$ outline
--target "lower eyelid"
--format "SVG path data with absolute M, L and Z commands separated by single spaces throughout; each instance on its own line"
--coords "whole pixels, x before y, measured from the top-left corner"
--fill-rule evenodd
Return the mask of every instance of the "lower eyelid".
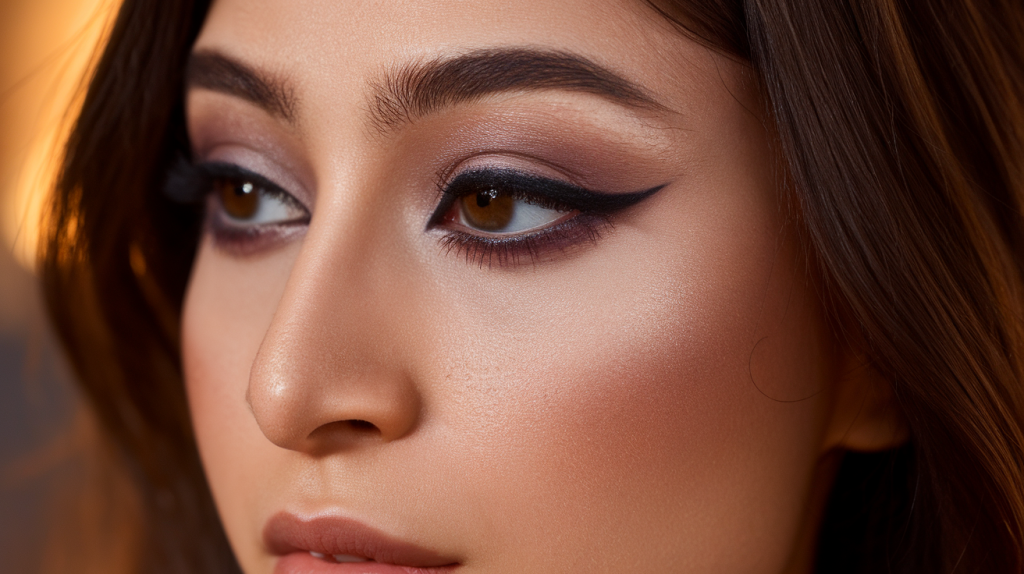
M 607 216 L 578 214 L 572 217 L 536 232 L 505 237 L 483 236 L 449 228 L 440 241 L 445 254 L 465 258 L 466 263 L 476 263 L 481 267 L 513 267 L 527 263 L 532 265 L 562 256 L 567 256 L 594 244 L 614 225 Z

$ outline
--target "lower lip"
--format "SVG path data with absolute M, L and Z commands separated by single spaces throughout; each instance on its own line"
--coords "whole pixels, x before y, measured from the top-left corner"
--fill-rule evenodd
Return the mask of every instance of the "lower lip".
M 401 566 L 372 562 L 334 563 L 314 557 L 307 552 L 295 552 L 279 558 L 273 574 L 447 574 L 455 571 L 456 565 L 424 568 Z

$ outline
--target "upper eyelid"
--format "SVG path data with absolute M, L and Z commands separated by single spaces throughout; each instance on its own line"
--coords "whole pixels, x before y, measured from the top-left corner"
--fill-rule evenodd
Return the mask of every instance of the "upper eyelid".
M 459 178 L 475 173 L 481 176 L 494 178 L 499 185 L 514 184 L 532 186 L 533 189 L 524 194 L 515 194 L 543 199 L 554 205 L 561 205 L 568 209 L 577 209 L 585 211 L 611 213 L 632 206 L 655 194 L 669 184 L 667 183 L 643 190 L 631 192 L 605 192 L 593 190 L 567 180 L 537 174 L 521 169 L 502 167 L 482 167 L 467 169 L 450 178 L 441 190 L 442 195 L 452 196 L 449 190 Z M 546 190 L 538 189 L 547 186 Z
M 595 193 L 571 182 L 514 168 L 494 168 L 482 167 L 468 169 L 457 173 L 453 176 L 449 176 L 446 180 L 437 182 L 438 199 L 449 198 L 458 199 L 470 194 L 457 195 L 450 192 L 452 185 L 462 177 L 473 174 L 493 176 L 505 176 L 517 181 L 511 183 L 537 182 L 542 181 L 557 186 L 565 186 L 585 190 L 589 193 Z M 555 200 L 539 193 L 522 193 L 522 188 L 516 187 L 510 195 L 519 200 L 538 199 L 544 200 L 543 203 L 553 208 L 575 209 L 574 207 Z
M 221 178 L 228 179 L 252 179 L 261 186 L 276 191 L 288 192 L 282 186 L 269 178 L 257 172 L 248 169 L 233 163 L 212 161 L 214 162 L 203 162 L 195 164 L 195 168 L 204 172 L 213 179 Z
M 580 187 L 587 187 L 579 181 L 580 176 L 555 163 L 550 162 L 541 157 L 530 154 L 524 154 L 509 150 L 500 149 L 483 153 L 477 153 L 441 168 L 434 174 L 439 190 L 443 191 L 445 184 L 453 180 L 462 174 L 471 171 L 498 170 L 506 170 L 536 177 L 560 181 Z M 467 162 L 490 156 L 498 157 L 497 163 L 484 163 L 465 168 Z M 559 175 L 543 175 L 542 172 L 552 172 Z M 527 165 L 532 167 L 517 167 L 522 165 Z M 512 164 L 507 163 L 512 159 Z

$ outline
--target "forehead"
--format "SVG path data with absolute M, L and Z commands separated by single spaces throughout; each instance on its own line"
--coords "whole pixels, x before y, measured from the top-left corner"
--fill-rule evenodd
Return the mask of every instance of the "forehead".
M 685 113 L 700 105 L 693 92 L 709 84 L 736 83 L 728 68 L 736 65 L 687 39 L 642 0 L 519 0 L 515 2 L 484 0 L 381 1 L 277 0 L 218 0 L 213 5 L 195 49 L 218 51 L 288 82 L 302 100 L 340 105 L 363 103 L 370 85 L 391 67 L 499 47 L 520 47 L 576 53 L 643 87 L 672 109 Z M 726 88 L 741 95 L 745 90 L 738 84 Z
M 324 58 L 346 57 L 356 62 L 375 57 L 393 57 L 446 46 L 450 48 L 491 46 L 512 43 L 545 44 L 559 42 L 580 46 L 601 47 L 612 37 L 645 29 L 660 17 L 642 0 L 518 0 L 514 2 L 489 0 L 385 0 L 371 1 L 293 0 L 217 0 L 211 9 L 200 45 L 209 34 L 256 48 L 270 38 L 278 48 L 284 39 L 300 51 L 314 51 Z M 288 49 L 283 55 L 297 55 Z

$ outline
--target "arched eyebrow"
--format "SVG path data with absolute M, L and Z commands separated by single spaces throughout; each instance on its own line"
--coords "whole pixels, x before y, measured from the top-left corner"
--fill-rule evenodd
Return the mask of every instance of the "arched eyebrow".
M 220 53 L 211 51 L 198 51 L 191 54 L 186 68 L 185 81 L 186 89 L 203 88 L 238 97 L 256 105 L 274 116 L 294 125 L 297 116 L 295 92 L 288 83 L 265 72 L 256 70 L 234 59 Z
M 533 90 L 563 90 L 593 94 L 626 107 L 657 111 L 666 109 L 638 85 L 582 56 L 565 52 L 515 48 L 479 50 L 451 58 L 409 63 L 383 73 L 380 78 L 370 83 L 369 107 L 370 121 L 381 133 L 387 133 L 420 117 L 494 93 Z M 297 121 L 295 90 L 286 82 L 220 53 L 211 51 L 198 51 L 191 54 L 186 70 L 186 87 L 203 88 L 239 97 L 292 124 Z
M 659 110 L 666 109 L 638 85 L 582 56 L 566 52 L 515 48 L 479 50 L 455 57 L 408 64 L 396 69 L 386 71 L 381 78 L 371 84 L 370 112 L 372 123 L 383 133 L 423 116 L 494 93 L 531 90 L 562 90 L 587 93 L 599 96 L 626 107 Z

